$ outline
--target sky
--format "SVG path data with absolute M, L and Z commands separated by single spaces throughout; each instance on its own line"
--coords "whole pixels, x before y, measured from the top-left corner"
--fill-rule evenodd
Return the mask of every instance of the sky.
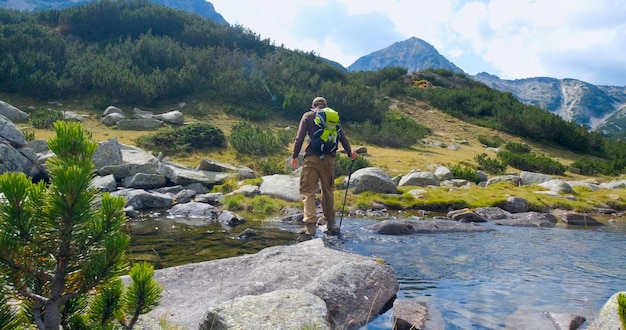
M 573 78 L 593 84 L 626 87 L 626 1 L 622 0 L 384 0 L 208 0 L 227 22 L 248 28 L 263 39 L 270 39 L 275 45 L 316 54 L 339 63 L 347 68 L 359 58 L 410 38 L 417 37 L 433 45 L 439 53 L 471 76 L 484 71 L 504 79 L 521 79 L 534 77 Z

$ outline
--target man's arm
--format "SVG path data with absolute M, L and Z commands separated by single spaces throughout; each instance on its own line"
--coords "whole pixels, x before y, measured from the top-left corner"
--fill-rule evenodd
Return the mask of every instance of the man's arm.
M 299 124 L 298 130 L 292 154 L 292 160 L 291 165 L 294 170 L 298 168 L 298 156 L 301 150 L 305 138 L 307 134 L 307 128 L 306 115 L 307 114 L 303 115 Z

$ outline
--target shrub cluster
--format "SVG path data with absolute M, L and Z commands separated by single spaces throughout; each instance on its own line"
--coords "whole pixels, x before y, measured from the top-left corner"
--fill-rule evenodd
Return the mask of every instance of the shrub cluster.
M 346 156 L 342 156 L 338 153 L 336 158 L 335 165 L 335 176 L 337 177 L 342 176 L 349 175 L 351 170 L 352 173 L 357 170 L 362 168 L 371 167 L 371 163 L 367 159 L 360 155 L 355 159 L 353 164 L 351 158 Z
M 293 138 L 292 131 L 282 130 L 275 134 L 270 130 L 261 127 L 247 120 L 243 120 L 233 125 L 229 140 L 231 146 L 239 153 L 254 156 L 266 156 L 283 152 L 285 148 Z
M 29 122 L 32 127 L 40 129 L 49 129 L 53 128 L 54 122 L 65 119 L 61 111 L 53 110 L 39 109 L 29 114 Z
M 420 139 L 431 133 L 429 128 L 418 123 L 414 120 L 405 116 L 391 112 L 387 112 L 380 123 L 378 124 L 371 121 L 355 124 L 352 126 L 358 138 L 372 144 L 385 147 L 398 148 L 406 148 L 418 143 Z
M 548 174 L 560 175 L 564 173 L 567 168 L 566 166 L 551 158 L 546 156 L 541 156 L 531 153 L 516 153 L 508 151 L 502 151 L 498 153 L 498 157 L 507 164 L 519 170 L 530 171 Z
M 141 147 L 154 150 L 158 150 L 166 154 L 172 154 L 183 151 L 198 150 L 214 147 L 222 148 L 226 146 L 227 141 L 223 131 L 212 125 L 204 123 L 194 123 L 180 127 L 160 131 L 154 134 L 137 138 L 135 142 Z
M 477 138 L 480 143 L 488 147 L 497 148 L 501 146 L 503 142 L 502 138 L 498 136 L 490 136 L 492 137 L 482 135 L 478 135 Z
M 514 142 L 507 142 L 505 146 L 505 150 L 515 153 L 524 154 L 530 153 L 531 152 L 531 148 L 528 144 L 524 143 Z
M 478 164 L 480 169 L 493 174 L 503 174 L 507 168 L 507 164 L 505 162 L 498 159 L 493 159 L 489 157 L 485 152 L 475 156 L 474 158 Z
M 480 182 L 478 171 L 474 168 L 470 166 L 459 164 L 457 164 L 450 167 L 450 170 L 454 178 L 459 179 L 464 179 L 471 182 L 478 183 Z

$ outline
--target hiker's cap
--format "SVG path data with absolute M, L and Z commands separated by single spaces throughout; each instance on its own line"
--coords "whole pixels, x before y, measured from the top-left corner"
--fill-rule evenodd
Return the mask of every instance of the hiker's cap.
M 321 106 L 327 107 L 327 102 L 325 98 L 321 97 L 318 97 L 314 98 L 312 103 L 312 107 L 317 107 L 319 105 L 323 105 Z

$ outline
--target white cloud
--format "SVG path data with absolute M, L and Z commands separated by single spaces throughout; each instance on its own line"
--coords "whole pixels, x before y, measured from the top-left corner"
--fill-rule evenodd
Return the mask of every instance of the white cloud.
M 626 2 L 615 0 L 387 0 L 301 0 L 266 2 L 251 0 L 212 0 L 214 7 L 228 22 L 240 24 L 267 38 L 292 49 L 311 51 L 338 62 L 347 67 L 360 57 L 412 37 L 418 37 L 433 45 L 440 53 L 470 74 L 486 71 L 506 79 L 514 79 L 538 76 L 580 79 L 591 83 L 626 86 L 626 15 Z

